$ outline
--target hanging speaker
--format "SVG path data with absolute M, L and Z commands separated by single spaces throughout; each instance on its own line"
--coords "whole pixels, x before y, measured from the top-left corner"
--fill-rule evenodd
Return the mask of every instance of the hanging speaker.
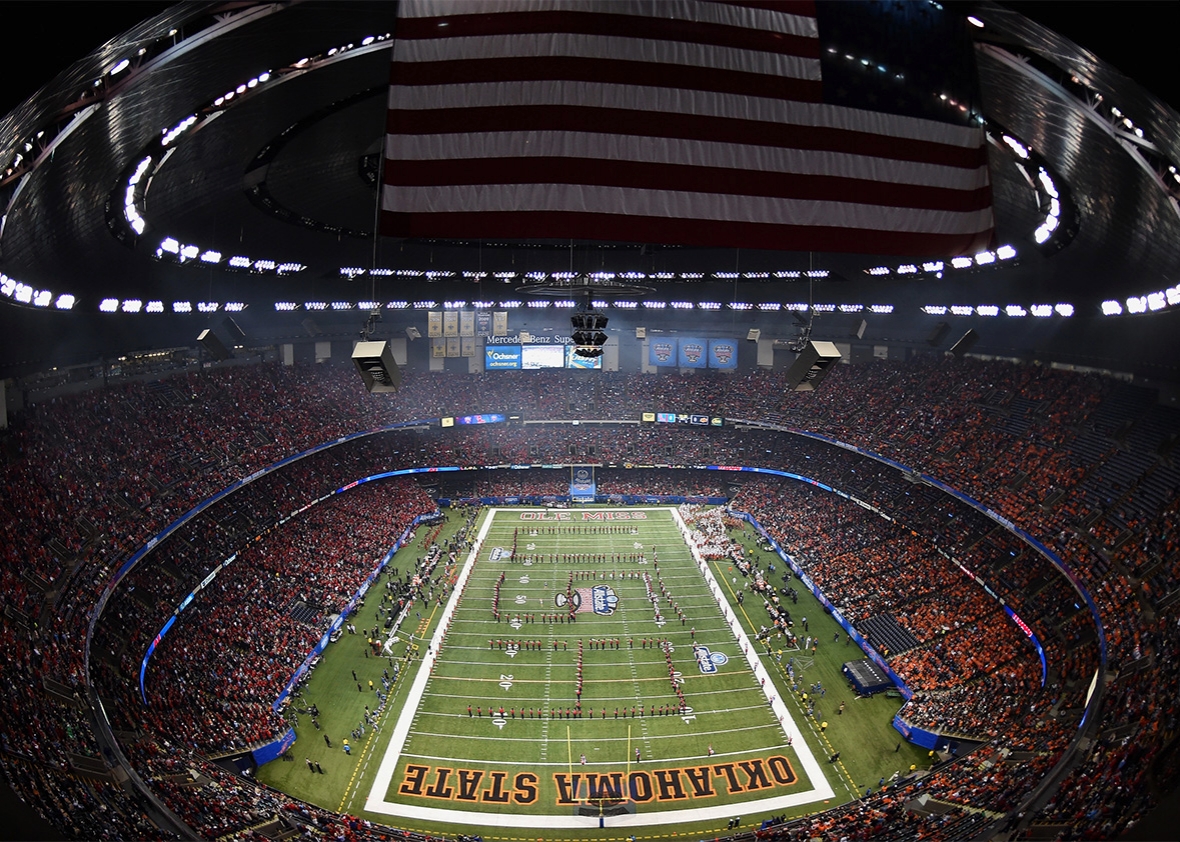
M 218 337 L 209 329 L 206 329 L 201 332 L 197 338 L 198 342 L 214 360 L 221 361 L 229 359 L 233 356 Z
M 951 348 L 949 353 L 957 358 L 961 358 L 972 349 L 978 340 L 978 335 L 973 329 L 969 329 Z
M 396 392 L 402 380 L 400 371 L 393 357 L 392 351 L 387 341 L 360 341 L 355 345 L 352 356 L 353 361 L 365 384 L 367 391 L 371 393 Z
M 810 341 L 798 356 L 787 372 L 786 377 L 788 388 L 794 391 L 810 391 L 816 389 L 834 365 L 840 362 L 841 356 L 834 343 L 824 341 Z

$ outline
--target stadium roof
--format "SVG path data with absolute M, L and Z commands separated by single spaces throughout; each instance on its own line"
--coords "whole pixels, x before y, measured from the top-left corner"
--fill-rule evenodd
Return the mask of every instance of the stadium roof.
M 764 337 L 791 335 L 794 324 L 784 310 L 735 310 L 729 304 L 822 303 L 815 338 L 847 338 L 864 318 L 864 342 L 924 345 L 934 326 L 946 320 L 955 336 L 973 327 L 981 337 L 975 351 L 1124 370 L 1174 380 L 1180 303 L 1180 177 L 1180 123 L 1176 111 L 1086 50 L 1014 10 L 991 4 L 955 4 L 953 12 L 979 16 L 976 53 L 995 205 L 997 244 L 1011 246 L 1016 256 L 986 255 L 961 269 L 912 256 L 671 246 L 639 242 L 375 239 L 377 162 L 385 123 L 394 3 L 126 4 L 117 14 L 158 12 L 73 64 L 5 118 L 0 158 L 5 214 L 0 238 L 2 285 L 0 375 L 134 351 L 191 344 L 200 329 L 219 323 L 231 302 L 246 306 L 233 317 L 253 340 L 269 342 L 305 340 L 306 302 L 324 303 L 316 318 L 326 335 L 353 336 L 370 301 L 498 301 L 515 292 L 528 272 L 636 273 L 664 299 L 720 303 L 720 312 L 703 314 L 721 329 L 760 327 Z M 65 67 L 71 59 L 46 33 L 43 59 Z M 385 320 L 392 331 L 425 318 L 411 307 Z M 1046 244 L 1035 243 L 1055 207 L 1059 215 Z M 662 316 L 641 311 L 631 321 L 655 325 Z M 826 269 L 811 291 L 806 272 Z M 1103 302 L 1114 302 L 1122 315 L 1103 315 Z M 132 233 L 136 213 L 145 221 L 142 237 Z M 172 313 L 177 302 L 189 302 L 192 313 Z M 291 302 L 297 309 L 275 312 L 275 302 Z M 164 313 L 144 312 L 157 300 Z M 628 327 L 626 313 L 612 325 Z

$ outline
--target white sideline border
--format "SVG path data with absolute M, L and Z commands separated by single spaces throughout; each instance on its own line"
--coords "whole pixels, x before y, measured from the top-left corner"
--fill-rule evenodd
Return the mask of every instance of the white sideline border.
M 456 810 L 391 802 L 385 799 L 439 651 L 491 524 L 500 512 L 547 511 L 526 507 L 491 507 L 462 569 L 407 696 L 364 806 L 366 811 L 400 818 L 504 828 L 546 828 L 577 829 L 599 826 L 599 816 L 576 816 L 566 813 L 539 815 Z M 740 623 L 732 613 L 716 579 L 689 539 L 691 533 L 675 507 L 627 507 L 624 511 L 658 511 L 670 513 L 742 651 L 772 710 L 780 722 L 813 786 L 807 791 L 744 802 L 671 810 L 644 811 L 606 818 L 610 827 L 632 827 L 657 826 L 732 817 L 736 811 L 746 813 L 778 810 L 834 798 L 834 793 L 821 766 L 797 728 L 783 701 L 775 694 L 773 681 Z M 561 509 L 570 512 L 605 510 L 601 509 Z

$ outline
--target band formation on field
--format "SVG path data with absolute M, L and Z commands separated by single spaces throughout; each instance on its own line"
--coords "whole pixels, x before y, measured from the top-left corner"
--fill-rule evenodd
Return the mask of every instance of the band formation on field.
M 492 509 L 487 511 L 471 548 L 453 567 L 453 586 L 428 639 L 419 642 L 421 661 L 403 704 L 385 720 L 394 724 L 363 807 L 370 813 L 423 821 L 520 828 L 639 827 L 724 818 L 737 810 L 769 812 L 833 798 L 831 786 L 776 689 L 766 664 L 767 647 L 750 639 L 726 597 L 725 568 L 713 568 L 701 556 L 678 509 L 664 507 L 616 509 Z

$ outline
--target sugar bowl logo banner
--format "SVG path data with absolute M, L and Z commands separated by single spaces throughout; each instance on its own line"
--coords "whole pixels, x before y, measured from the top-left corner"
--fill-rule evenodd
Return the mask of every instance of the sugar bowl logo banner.
M 737 367 L 737 342 L 731 339 L 709 339 L 708 344 L 708 367 L 715 369 L 733 369 Z
M 671 339 L 660 339 L 651 342 L 649 346 L 649 364 L 653 366 L 675 366 L 677 363 L 677 348 L 676 341 Z
M 707 341 L 699 338 L 679 338 L 678 343 L 678 365 L 682 368 L 707 368 Z
M 593 501 L 596 491 L 595 475 L 593 466 L 575 466 L 571 468 L 570 495 L 575 501 Z

